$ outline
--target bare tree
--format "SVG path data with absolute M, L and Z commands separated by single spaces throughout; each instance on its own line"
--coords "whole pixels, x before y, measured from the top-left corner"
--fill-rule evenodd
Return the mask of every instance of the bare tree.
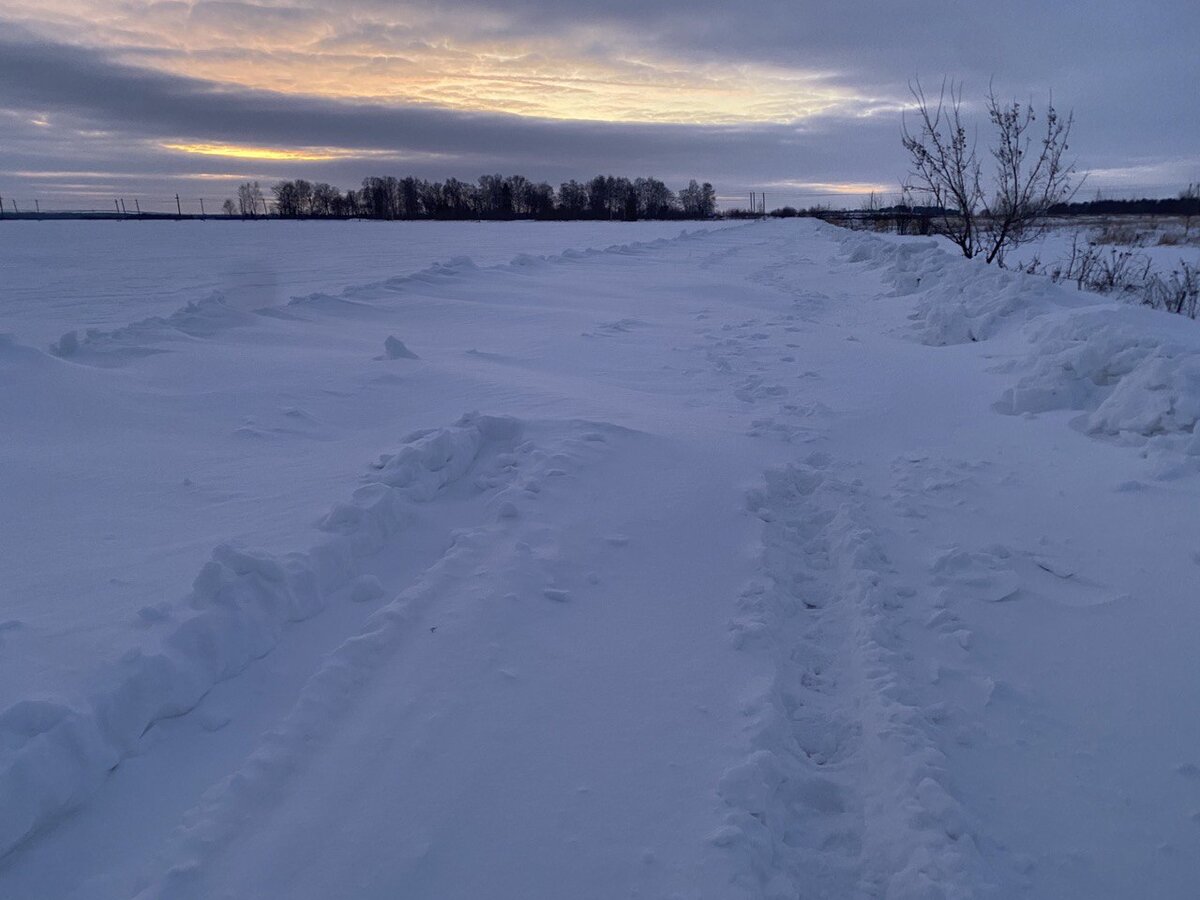
M 1189 183 L 1188 187 L 1180 192 L 1179 199 L 1183 202 L 1184 232 L 1183 239 L 1186 243 L 1189 239 L 1192 220 L 1195 214 L 1195 207 L 1200 198 L 1200 183 Z
M 686 188 L 679 190 L 678 199 L 684 215 L 689 218 L 708 218 L 715 214 L 716 208 L 716 195 L 713 186 L 707 182 L 700 186 L 693 178 Z
M 910 86 L 916 105 L 918 128 L 914 133 L 904 121 L 902 137 L 912 167 L 903 189 L 929 205 L 933 232 L 949 238 L 967 258 L 983 256 L 986 262 L 1002 264 L 1007 251 L 1036 237 L 1044 230 L 1048 211 L 1055 204 L 1069 201 L 1079 187 L 1073 186 L 1074 164 L 1063 159 L 1073 121 L 1071 113 L 1064 120 L 1049 100 L 1044 117 L 1044 128 L 1035 134 L 1037 117 L 1032 104 L 1002 103 L 991 89 L 985 106 L 995 142 L 987 149 L 996 167 L 986 182 L 974 132 L 969 133 L 963 113 L 962 86 L 944 82 L 935 103 L 927 96 L 918 80 Z
M 980 250 L 977 216 L 984 199 L 975 139 L 968 136 L 962 113 L 962 88 L 944 81 L 935 106 L 928 100 L 920 81 L 910 84 L 920 122 L 920 131 L 915 134 L 909 131 L 907 116 L 902 121 L 902 138 L 905 149 L 909 152 L 911 169 L 902 189 L 907 193 L 933 209 L 932 231 L 953 241 L 967 258 L 973 258 Z
M 242 216 L 257 216 L 258 207 L 266 203 L 259 183 L 255 181 L 241 184 L 237 190 L 237 197 L 240 212 Z

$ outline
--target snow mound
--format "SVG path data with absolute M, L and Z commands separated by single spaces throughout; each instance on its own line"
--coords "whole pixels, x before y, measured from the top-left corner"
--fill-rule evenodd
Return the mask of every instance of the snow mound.
M 1031 351 L 1019 368 L 1025 372 L 1016 385 L 1006 391 L 997 406 L 1003 412 L 1015 414 L 1065 409 L 1086 412 L 1081 426 L 1090 434 L 1142 438 L 1174 438 L 1192 455 L 1200 455 L 1200 332 L 1193 323 L 1147 310 L 1115 307 L 1073 315 L 1046 324 L 1033 335 Z
M 893 296 L 916 295 L 915 330 L 924 343 L 943 345 L 985 340 L 1018 326 L 1028 327 L 1029 353 L 1012 367 L 1023 374 L 995 406 L 1007 414 L 1039 413 L 1054 410 L 1077 410 L 1085 413 L 1080 426 L 1089 434 L 1130 439 L 1157 439 L 1193 456 L 1200 456 L 1200 333 L 1192 322 L 1125 305 L 1055 284 L 1046 278 L 1007 270 L 956 257 L 934 242 L 888 240 L 856 232 L 841 237 L 842 252 L 850 263 L 865 263 L 881 269 L 884 281 L 893 285 Z
M 483 454 L 513 444 L 523 428 L 518 420 L 471 413 L 452 426 L 414 434 L 397 453 L 383 457 L 350 502 L 337 505 L 319 523 L 326 537 L 306 552 L 273 554 L 229 543 L 220 544 L 195 579 L 191 593 L 183 602 L 144 618 L 156 626 L 145 643 L 98 673 L 87 703 L 78 707 L 32 697 L 19 701 L 0 712 L 0 856 L 67 811 L 81 804 L 111 769 L 136 750 L 141 735 L 157 720 L 189 711 L 216 683 L 232 676 L 276 646 L 286 623 L 310 618 L 325 607 L 333 593 L 349 588 L 354 596 L 367 600 L 371 585 L 359 579 L 359 559 L 376 552 L 405 529 L 407 503 L 431 501 L 443 487 L 466 476 Z
M 39 349 L 19 342 L 14 334 L 5 332 L 0 334 L 0 377 L 9 376 L 20 371 L 35 368 L 42 368 L 55 362 Z
M 302 686 L 293 706 L 277 724 L 261 735 L 258 745 L 231 774 L 209 787 L 170 837 L 168 858 L 178 863 L 163 867 L 158 880 L 136 896 L 147 899 L 201 896 L 193 880 L 198 863 L 244 832 L 247 822 L 282 797 L 284 789 L 319 746 L 317 742 L 335 730 L 353 704 L 347 702 L 349 691 L 384 666 L 426 612 L 451 596 L 471 591 L 463 586 L 487 572 L 493 576 L 512 562 L 513 543 L 509 529 L 485 518 L 472 525 L 455 528 L 443 553 L 412 582 L 374 609 L 359 630 L 332 650 Z M 595 461 L 607 453 L 608 438 L 633 432 L 608 423 L 571 420 L 561 424 L 547 443 L 525 436 L 525 425 L 517 420 L 471 415 L 454 428 L 419 432 L 398 453 L 382 457 L 367 477 L 373 492 L 363 494 L 360 505 L 373 506 L 374 489 L 408 492 L 430 472 L 441 473 L 430 480 L 450 483 L 482 468 L 474 483 L 477 490 L 493 492 L 486 509 L 507 496 L 535 489 L 550 466 Z M 348 583 L 351 601 L 372 602 L 386 596 L 379 578 L 362 574 Z M 572 592 L 558 587 L 543 587 L 541 596 L 557 603 L 570 603 Z M 479 459 L 463 467 L 474 448 Z
M 384 359 L 393 360 L 400 359 L 419 359 L 419 356 L 410 350 L 403 341 L 393 335 L 389 335 L 384 342 L 384 355 L 376 359 Z
M 946 586 L 947 592 L 953 594 L 960 590 L 966 590 L 973 596 L 985 602 L 1001 602 L 1013 598 L 1021 588 L 1021 580 L 1009 562 L 1010 554 L 1006 547 L 998 546 L 979 551 L 969 551 L 957 545 L 949 548 L 938 556 L 931 567 L 933 584 Z
M 924 343 L 937 346 L 983 341 L 1059 308 L 1093 305 L 1096 300 L 1069 290 L 1046 279 L 1010 271 L 952 254 L 939 242 L 927 240 L 885 240 L 874 235 L 852 232 L 841 239 L 843 253 L 850 263 L 865 263 L 882 270 L 883 280 L 892 286 L 891 297 L 915 296 L 917 305 L 912 317 L 915 335 Z
M 115 364 L 124 357 L 139 356 L 162 351 L 152 346 L 163 342 L 210 338 L 228 329 L 250 325 L 258 320 L 254 313 L 229 304 L 223 295 L 215 294 L 205 299 L 191 302 L 168 316 L 147 318 L 113 330 L 89 329 L 81 336 L 77 331 L 67 332 L 50 346 L 50 352 L 59 357 L 98 364 Z

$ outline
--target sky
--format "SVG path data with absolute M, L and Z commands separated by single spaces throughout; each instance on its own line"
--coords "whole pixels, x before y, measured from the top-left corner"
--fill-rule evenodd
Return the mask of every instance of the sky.
M 819 2 L 803 0 L 454 0 L 0 0 L 0 198 L 48 207 L 108 207 L 117 196 L 160 208 L 178 192 L 186 204 L 220 203 L 240 181 L 303 178 L 354 188 L 367 174 L 472 179 L 483 173 L 516 173 L 555 184 L 600 173 L 658 177 L 677 188 L 691 178 L 714 183 L 727 206 L 754 190 L 764 192 L 769 206 L 852 203 L 868 191 L 895 196 L 907 170 L 899 133 L 914 77 L 935 88 L 946 78 L 961 82 L 971 113 L 977 115 L 990 83 L 999 95 L 1075 112 L 1071 149 L 1088 196 L 1173 196 L 1200 176 L 1200 4 L 1193 0 L 902 0 Z

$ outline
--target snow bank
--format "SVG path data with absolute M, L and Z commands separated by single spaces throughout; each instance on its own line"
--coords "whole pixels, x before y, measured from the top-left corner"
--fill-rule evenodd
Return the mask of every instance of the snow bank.
M 1067 409 L 1087 413 L 1080 424 L 1089 434 L 1140 439 L 1154 438 L 1191 456 L 1200 456 L 1200 331 L 1194 322 L 1134 307 L 1055 284 L 1048 279 L 955 257 L 935 242 L 890 240 L 855 232 L 841 238 L 843 253 L 851 263 L 867 263 L 880 269 L 894 296 L 915 295 L 915 329 L 921 340 L 934 346 L 985 340 L 1019 326 L 1028 326 L 1029 353 L 1010 368 L 1023 374 L 996 404 L 1001 412 L 1015 414 Z
M 930 240 L 892 240 L 853 231 L 841 238 L 843 252 L 850 263 L 865 263 L 882 270 L 884 281 L 892 286 L 891 297 L 915 296 L 917 305 L 912 317 L 916 334 L 923 343 L 939 346 L 987 340 L 1000 332 L 1026 323 L 1054 309 L 1092 305 L 1096 301 L 1048 281 L 965 258 L 947 251 L 942 243 Z
M 1025 372 L 1015 386 L 1006 391 L 997 408 L 1011 414 L 1043 412 L 1060 409 L 1079 410 L 1087 413 L 1081 424 L 1088 433 L 1107 436 L 1158 437 L 1181 439 L 1188 454 L 1200 456 L 1200 436 L 1196 427 L 1200 417 L 1200 329 L 1192 322 L 1146 310 L 1116 307 L 1072 315 L 1046 324 L 1033 331 L 1031 351 L 1017 369 Z
M 67 332 L 50 346 L 50 351 L 59 357 L 98 361 L 136 353 L 148 344 L 166 341 L 208 338 L 228 329 L 249 325 L 256 321 L 254 313 L 230 304 L 222 294 L 215 294 L 202 300 L 193 301 L 166 317 L 150 317 L 113 330 L 89 329 L 81 336 L 78 331 Z
M 325 311 L 343 311 L 352 308 L 346 304 L 360 304 L 391 299 L 412 289 L 414 285 L 423 287 L 442 286 L 470 278 L 483 279 L 500 274 L 527 276 L 539 275 L 554 267 L 598 257 L 613 257 L 637 255 L 667 246 L 676 241 L 689 241 L 703 238 L 711 232 L 704 230 L 689 231 L 684 229 L 673 239 L 659 238 L 649 241 L 635 241 L 611 245 L 603 249 L 589 248 L 582 250 L 568 249 L 559 253 L 540 255 L 520 253 L 504 263 L 484 267 L 476 264 L 469 256 L 456 256 L 443 263 L 437 263 L 410 274 L 345 288 L 338 294 L 317 293 L 293 298 L 287 305 L 289 309 L 317 309 Z M 754 226 L 742 225 L 721 229 L 728 231 Z
M 5 332 L 0 332 L 0 375 L 9 376 L 5 380 L 15 377 L 14 373 L 27 368 L 42 366 L 51 360 L 45 359 L 45 354 L 36 348 L 20 343 L 15 335 Z
M 157 720 L 191 710 L 214 684 L 231 676 L 274 648 L 286 623 L 306 619 L 323 609 L 332 593 L 354 584 L 360 574 L 357 560 L 379 550 L 404 529 L 406 503 L 431 500 L 442 488 L 466 476 L 484 452 L 513 443 L 523 427 L 517 420 L 469 414 L 453 426 L 411 435 L 398 452 L 382 457 L 350 502 L 336 505 L 319 523 L 327 537 L 307 551 L 275 555 L 226 543 L 217 547 L 198 575 L 189 596 L 181 603 L 144 608 L 143 622 L 159 632 L 98 675 L 87 704 L 76 707 L 35 696 L 15 703 L 0 713 L 0 856 L 84 800 L 112 768 L 135 750 L 142 734 Z

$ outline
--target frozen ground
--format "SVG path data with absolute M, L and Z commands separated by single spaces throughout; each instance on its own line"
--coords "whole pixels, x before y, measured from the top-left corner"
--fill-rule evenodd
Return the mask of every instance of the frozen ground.
M 361 266 L 316 250 L 239 250 L 305 268 L 281 291 L 211 294 L 211 262 L 194 255 L 158 281 L 193 284 L 191 304 L 160 305 L 148 280 L 123 319 L 117 301 L 63 302 L 40 329 L 27 291 L 13 303 L 16 336 L 0 341 L 0 547 L 0 896 L 7 898 L 550 898 L 1191 897 L 1200 878 L 1199 603 L 1200 333 L 1196 324 L 955 258 L 930 241 L 854 234 L 809 221 L 780 221 L 667 237 L 639 226 L 572 232 L 516 225 L 446 266 L 359 247 Z M 492 264 L 510 239 L 528 254 Z M 85 322 L 108 327 L 60 338 Z

